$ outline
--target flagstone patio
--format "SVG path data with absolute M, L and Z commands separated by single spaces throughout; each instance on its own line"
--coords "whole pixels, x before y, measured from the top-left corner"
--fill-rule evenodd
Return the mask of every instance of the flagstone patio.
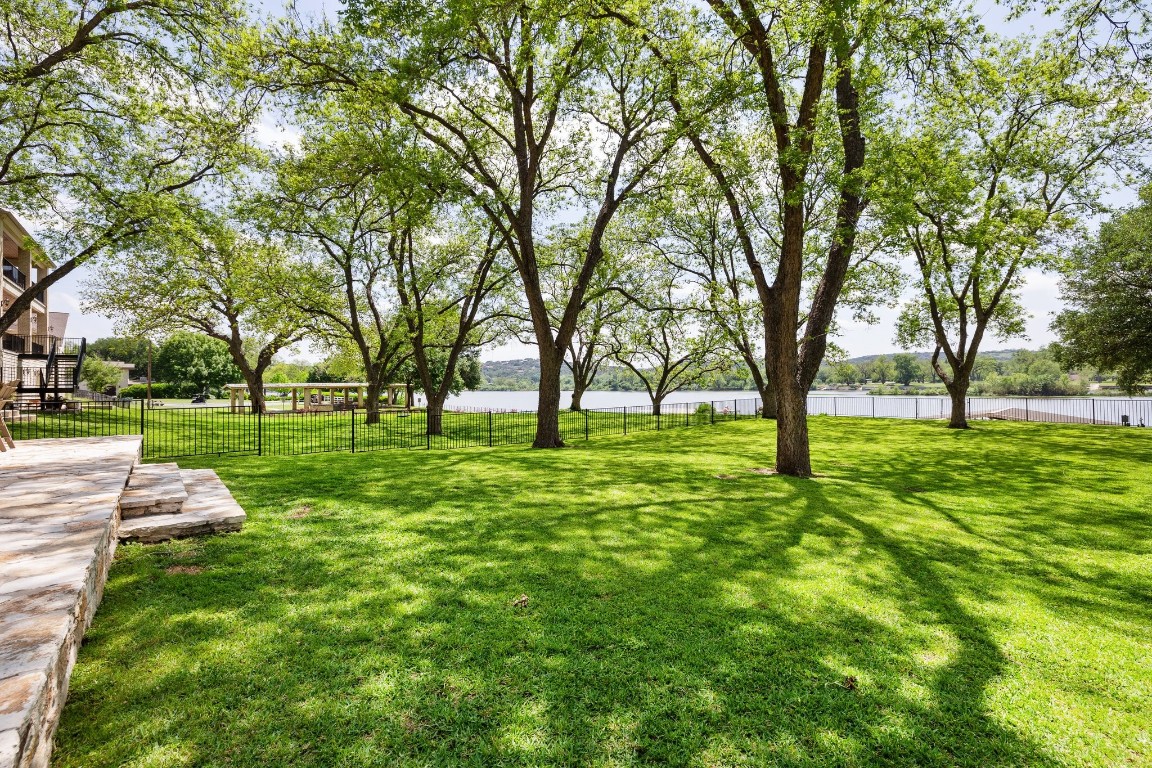
M 154 541 L 240 529 L 246 515 L 212 471 L 183 471 L 174 465 L 138 465 L 142 439 L 138 436 L 111 437 L 17 441 L 17 447 L 0 455 L 0 768 L 22 768 L 49 765 L 53 738 L 80 644 L 99 603 L 118 540 Z M 121 527 L 121 500 L 133 516 Z

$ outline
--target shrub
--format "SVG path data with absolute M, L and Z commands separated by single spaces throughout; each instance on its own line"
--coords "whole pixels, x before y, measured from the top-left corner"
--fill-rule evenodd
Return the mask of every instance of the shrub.
M 162 382 L 152 382 L 152 398 L 157 399 L 180 397 L 184 396 L 182 390 L 191 385 L 178 385 Z M 147 386 L 143 384 L 133 384 L 121 390 L 120 396 L 135 399 L 145 399 L 147 395 Z

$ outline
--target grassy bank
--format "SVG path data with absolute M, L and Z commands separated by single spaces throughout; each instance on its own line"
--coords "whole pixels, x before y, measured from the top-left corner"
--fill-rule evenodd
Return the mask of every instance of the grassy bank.
M 818 479 L 804 481 L 749 471 L 772 465 L 773 425 L 752 421 L 607 439 L 549 452 L 518 448 L 223 459 L 214 465 L 251 516 L 242 534 L 152 547 L 123 546 L 76 670 L 55 753 L 58 766 L 798 765 L 1101 766 L 1152 763 L 1152 483 L 1152 432 L 998 422 L 960 433 L 933 423 L 817 418 L 812 423 Z

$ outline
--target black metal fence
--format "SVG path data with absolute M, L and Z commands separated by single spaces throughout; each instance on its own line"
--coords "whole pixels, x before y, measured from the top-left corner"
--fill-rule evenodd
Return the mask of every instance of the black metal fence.
M 118 435 L 143 435 L 142 453 L 145 459 L 165 459 L 201 455 L 247 454 L 264 455 L 295 455 L 345 451 L 355 452 L 406 449 L 441 449 L 528 444 L 535 440 L 536 416 L 534 411 L 448 410 L 441 414 L 438 434 L 429 434 L 426 411 L 384 410 L 372 416 L 362 409 L 254 414 L 225 407 L 177 407 L 147 408 L 141 400 L 101 401 L 72 401 L 67 408 L 8 412 L 6 418 L 15 439 L 92 437 Z M 729 400 L 668 404 L 656 413 L 650 405 L 560 412 L 561 436 L 567 441 L 636 432 L 709 425 L 756 414 L 756 400 Z
M 428 434 L 425 410 L 381 411 L 372 421 L 363 409 L 317 412 L 234 412 L 228 407 L 168 407 L 147 409 L 141 400 L 99 401 L 73 400 L 58 408 L 6 412 L 5 417 L 16 439 L 143 435 L 143 455 L 147 460 L 225 454 L 294 455 L 343 451 L 424 450 L 529 444 L 535 438 L 536 412 L 464 409 L 444 411 L 438 434 Z M 612 435 L 700 426 L 757 416 L 761 401 L 752 398 L 665 404 L 657 412 L 649 405 L 560 412 L 560 434 L 567 441 Z M 1152 400 L 1101 398 L 972 398 L 967 402 L 968 418 L 1106 425 L 1152 425 Z M 943 397 L 856 397 L 810 396 L 807 403 L 810 415 L 921 419 L 944 419 L 949 417 L 950 401 Z
M 1061 397 L 973 397 L 965 400 L 968 420 L 988 419 L 1050 423 L 1075 423 L 1095 425 L 1111 425 L 1152 426 L 1152 399 Z M 808 397 L 808 411 L 810 415 L 850 416 L 880 418 L 927 419 L 949 419 L 952 401 L 947 397 L 860 396 L 851 397 L 822 396 Z

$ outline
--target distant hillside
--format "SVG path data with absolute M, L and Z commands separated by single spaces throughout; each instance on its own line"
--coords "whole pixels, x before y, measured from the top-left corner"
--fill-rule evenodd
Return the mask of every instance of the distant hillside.
M 531 391 L 539 388 L 539 364 L 536 358 L 523 358 L 514 360 L 486 361 L 481 363 L 483 379 L 481 390 L 495 390 Z M 643 386 L 640 380 L 630 371 L 622 366 L 604 364 L 591 389 L 597 391 L 642 391 Z M 710 390 L 755 391 L 755 386 L 748 372 L 741 363 L 726 373 L 719 374 L 695 389 Z M 986 351 L 979 354 L 1002 362 L 1010 361 L 1017 352 L 1026 350 L 1012 349 Z M 847 361 L 857 366 L 870 363 L 880 357 L 891 359 L 900 352 L 894 351 L 883 355 L 868 355 L 851 358 Z M 562 370 L 561 389 L 570 390 L 573 384 L 571 375 L 566 367 Z M 920 360 L 929 360 L 932 354 L 928 352 L 912 352 Z
M 481 390 L 513 390 L 528 391 L 537 389 L 540 377 L 538 360 L 533 357 L 513 360 L 495 361 L 482 361 L 481 366 L 483 380 Z M 606 363 L 602 367 L 591 388 L 595 391 L 640 391 L 644 389 L 642 382 L 628 369 L 620 365 L 610 365 Z M 690 389 L 707 390 L 755 391 L 755 387 L 748 372 L 741 364 L 728 372 L 718 374 L 700 386 Z M 561 376 L 561 389 L 570 390 L 574 384 L 571 374 L 565 366 Z
M 497 361 L 485 361 L 481 363 L 481 370 L 483 379 L 482 388 L 490 390 L 527 390 L 536 389 L 539 381 L 539 360 L 531 358 Z
M 1013 349 L 982 351 L 978 354 L 982 357 L 986 356 L 994 359 L 998 361 L 1006 361 L 1011 359 L 1017 352 L 1028 351 L 1022 348 L 1018 349 Z M 850 358 L 846 361 L 855 365 L 870 363 L 881 357 L 891 360 L 893 356 L 904 353 L 898 350 L 889 353 L 861 356 Z M 915 357 L 922 360 L 930 360 L 932 352 L 909 352 Z

